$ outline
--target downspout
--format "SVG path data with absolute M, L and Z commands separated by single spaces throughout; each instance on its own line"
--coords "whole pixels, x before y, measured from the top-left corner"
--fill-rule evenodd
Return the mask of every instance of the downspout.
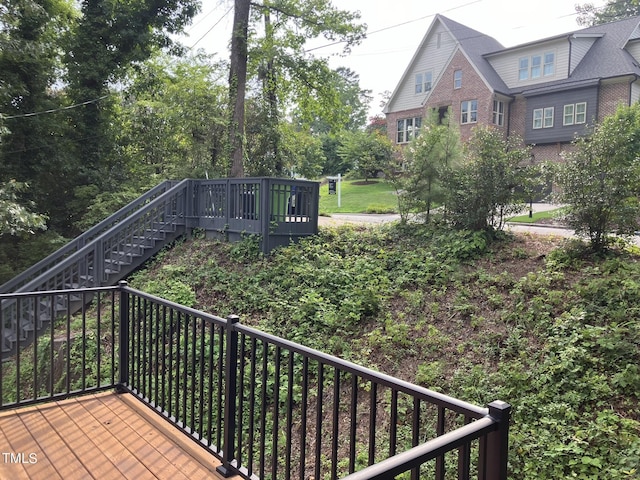
M 567 37 L 569 44 L 569 59 L 567 69 L 568 67 L 567 78 L 571 77 L 572 52 L 572 43 L 571 38 L 572 40 L 572 34 Z

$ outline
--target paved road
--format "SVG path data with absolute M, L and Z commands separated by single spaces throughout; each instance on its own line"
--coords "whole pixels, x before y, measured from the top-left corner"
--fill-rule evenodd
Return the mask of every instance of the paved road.
M 319 217 L 319 226 L 337 226 L 347 224 L 379 224 L 391 222 L 399 220 L 400 216 L 396 214 L 334 214 L 329 217 Z M 571 229 L 549 225 L 532 225 L 516 223 L 506 225 L 506 230 L 516 232 L 526 232 L 541 235 L 548 235 L 564 237 L 573 237 L 575 232 Z M 559 208 L 557 206 L 546 204 L 533 204 L 533 213 Z M 634 243 L 640 247 L 640 235 L 634 236 Z M 528 213 L 528 206 L 524 213 Z
M 327 226 L 336 225 L 342 225 L 346 223 L 365 224 L 375 224 L 393 222 L 400 220 L 400 215 L 393 213 L 378 214 L 340 213 L 335 213 L 328 217 L 319 217 L 318 224 Z M 533 213 L 543 212 L 559 208 L 558 205 L 554 205 L 547 203 L 534 203 L 532 207 Z M 549 230 L 551 227 L 528 227 L 538 230 L 542 233 Z M 529 209 L 528 207 L 523 210 L 522 215 L 528 213 Z M 513 226 L 514 231 L 519 230 L 519 226 Z M 561 231 L 564 229 L 556 229 Z

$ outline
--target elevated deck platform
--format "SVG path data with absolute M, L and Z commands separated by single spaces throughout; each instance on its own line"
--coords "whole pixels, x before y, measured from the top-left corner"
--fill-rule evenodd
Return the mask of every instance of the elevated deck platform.
M 89 479 L 111 480 L 116 479 L 166 479 L 170 480 L 189 479 L 221 479 L 215 470 L 219 463 L 217 459 L 196 445 L 171 425 L 159 418 L 132 395 L 104 392 L 60 401 L 56 401 L 0 412 L 0 479 L 62 480 Z

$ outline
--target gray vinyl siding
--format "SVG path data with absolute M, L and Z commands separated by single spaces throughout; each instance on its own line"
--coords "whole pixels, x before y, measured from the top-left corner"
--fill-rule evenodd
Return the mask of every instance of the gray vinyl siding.
M 636 62 L 640 62 L 640 41 L 636 40 L 633 40 L 635 41 L 629 43 L 625 48 L 634 58 Z
M 487 59 L 496 72 L 503 80 L 508 87 L 513 89 L 560 80 L 567 78 L 569 67 L 569 42 L 564 38 L 550 42 L 532 45 L 522 48 L 509 50 L 504 53 L 491 55 Z M 554 53 L 555 57 L 554 74 L 549 76 L 541 76 L 537 79 L 519 80 L 519 60 L 524 57 L 530 58 L 534 55 L 540 55 L 544 56 L 545 53 Z
M 631 93 L 630 104 L 634 104 L 640 102 L 640 81 L 636 81 L 631 84 Z
M 579 64 L 585 57 L 592 46 L 597 39 L 592 37 L 590 38 L 581 37 L 579 38 L 571 38 L 571 47 L 570 70 L 570 74 L 572 74 Z
M 527 98 L 527 104 L 525 124 L 525 142 L 531 144 L 543 144 L 569 142 L 573 140 L 575 136 L 583 133 L 587 125 L 593 125 L 597 114 L 598 92 L 598 86 L 586 88 L 559 92 Z M 564 105 L 581 103 L 586 101 L 586 124 L 576 124 L 568 126 L 563 125 Z M 533 111 L 544 108 L 554 107 L 554 118 L 553 127 L 547 128 L 533 129 Z
M 442 25 L 438 24 L 417 53 L 414 61 L 410 65 L 412 69 L 406 71 L 392 102 L 386 109 L 391 112 L 402 111 L 417 108 L 424 104 L 427 93 L 415 94 L 415 73 L 432 72 L 433 88 L 440 78 L 443 71 L 457 47 L 456 41 Z

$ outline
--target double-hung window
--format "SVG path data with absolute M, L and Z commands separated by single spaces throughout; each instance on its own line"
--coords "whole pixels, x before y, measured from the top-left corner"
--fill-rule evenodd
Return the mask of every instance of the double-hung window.
M 552 128 L 554 123 L 554 107 L 546 107 L 546 108 L 533 109 L 533 129 Z
M 477 113 L 478 107 L 477 100 L 470 100 L 468 101 L 463 101 L 461 104 L 461 124 L 477 123 Z
M 504 113 L 505 105 L 503 101 L 493 100 L 493 113 L 492 124 L 499 126 L 504 126 Z
M 454 73 L 454 89 L 460 89 L 462 86 L 462 70 L 455 70 Z
M 582 124 L 586 123 L 586 101 L 581 103 L 564 105 L 563 116 L 563 125 L 568 126 L 576 124 Z
M 549 52 L 544 55 L 543 75 L 546 76 L 554 75 L 555 71 L 555 55 L 553 52 Z
M 423 92 L 423 74 L 418 72 L 415 76 L 415 94 L 419 94 Z
M 533 55 L 529 57 L 520 57 L 518 65 L 518 78 L 520 81 L 533 80 L 543 77 L 551 76 L 555 74 L 555 52 L 547 52 L 542 55 Z
M 529 77 L 529 59 L 528 57 L 524 57 L 519 59 L 519 79 L 520 81 L 527 80 Z
M 542 57 L 538 55 L 536 56 L 532 56 L 531 59 L 531 68 L 530 73 L 531 79 L 535 79 L 540 78 L 541 74 L 541 71 Z
M 421 117 L 415 117 L 413 118 L 399 119 L 397 122 L 397 143 L 404 143 L 408 142 L 416 136 L 421 126 Z
M 432 86 L 432 71 L 428 71 L 423 73 L 417 73 L 415 76 L 415 94 L 427 93 L 431 90 Z

